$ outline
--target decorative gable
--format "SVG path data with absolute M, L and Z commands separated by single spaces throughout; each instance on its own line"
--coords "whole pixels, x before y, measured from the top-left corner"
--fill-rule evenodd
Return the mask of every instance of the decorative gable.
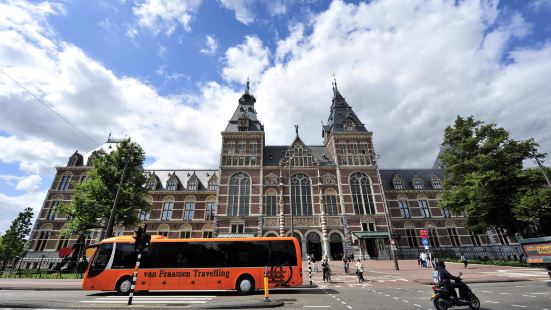
M 312 152 L 303 142 L 297 134 L 297 136 L 291 146 L 286 150 L 285 155 L 280 161 L 280 165 L 287 165 L 289 164 L 293 167 L 310 167 L 314 166 L 318 164 Z

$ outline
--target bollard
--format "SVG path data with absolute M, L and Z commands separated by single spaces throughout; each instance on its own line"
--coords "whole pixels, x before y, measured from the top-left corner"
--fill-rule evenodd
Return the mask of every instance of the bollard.
M 129 295 L 129 297 L 127 305 L 131 305 L 132 303 L 134 293 L 136 284 L 137 283 L 138 269 L 139 271 L 140 262 L 142 254 L 141 249 L 138 253 L 138 254 L 135 267 L 133 274 L 131 285 L 131 289 Z
M 313 285 L 312 276 L 312 269 L 311 258 L 312 257 L 308 256 L 308 260 L 309 276 L 309 282 L 311 286 Z
M 265 266 L 264 281 L 264 295 L 265 299 L 264 302 L 271 302 L 271 300 L 269 298 L 268 278 L 268 268 L 269 267 Z

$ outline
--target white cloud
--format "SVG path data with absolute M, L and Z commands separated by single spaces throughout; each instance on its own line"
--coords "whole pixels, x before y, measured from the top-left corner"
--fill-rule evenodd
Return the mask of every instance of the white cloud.
M 254 22 L 254 15 L 252 11 L 252 7 L 254 2 L 253 0 L 219 0 L 224 8 L 234 11 L 236 20 L 246 25 L 248 25 Z
M 143 0 L 133 7 L 133 13 L 138 19 L 138 25 L 149 30 L 155 35 L 162 31 L 164 31 L 167 36 L 170 36 L 176 29 L 179 24 L 187 32 L 191 32 L 191 22 L 199 9 L 201 2 L 200 0 Z
M 18 182 L 15 189 L 27 192 L 36 192 L 40 188 L 40 184 L 42 180 L 41 176 L 39 175 L 29 175 Z
M 282 15 L 286 14 L 287 10 L 287 6 L 285 1 L 268 1 L 267 6 L 267 10 L 268 12 L 271 16 Z M 289 2 L 288 0 L 286 1 Z
M 256 36 L 247 36 L 244 42 L 228 49 L 225 54 L 225 66 L 223 69 L 222 74 L 225 80 L 237 82 L 244 82 L 247 76 L 251 78 L 253 82 L 258 81 L 262 73 L 268 66 L 270 53 L 268 48 L 263 46 L 263 42 Z
M 218 48 L 218 43 L 214 35 L 207 35 L 206 38 L 206 47 L 200 50 L 200 53 L 204 54 L 209 55 L 215 54 Z
M 8 229 L 12 221 L 17 217 L 18 213 L 23 211 L 25 208 L 30 207 L 33 209 L 33 223 L 37 217 L 47 192 L 41 191 L 43 192 L 38 192 L 26 193 L 22 195 L 18 196 L 11 196 L 0 193 L 0 212 L 2 215 L 0 218 L 0 233 Z
M 534 11 L 539 12 L 545 10 L 551 10 L 551 0 L 533 0 L 530 2 L 530 6 Z

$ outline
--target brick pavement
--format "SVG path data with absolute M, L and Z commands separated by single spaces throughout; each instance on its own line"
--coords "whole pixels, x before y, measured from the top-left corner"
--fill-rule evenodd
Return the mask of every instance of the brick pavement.
M 399 260 L 400 271 L 395 270 L 393 261 L 389 260 L 374 261 L 374 260 L 362 261 L 364 268 L 364 277 L 367 281 L 367 286 L 384 287 L 403 285 L 431 284 L 432 274 L 432 269 L 419 267 L 416 260 Z M 501 266 L 495 266 L 475 264 L 470 264 L 466 270 L 461 263 L 447 263 L 446 266 L 449 272 L 456 276 L 461 271 L 463 274 L 462 278 L 468 283 L 477 283 L 510 282 L 532 280 L 549 280 L 547 273 L 544 269 L 534 268 L 525 268 Z M 342 261 L 332 261 L 330 264 L 332 272 L 332 284 L 354 287 L 359 285 L 354 275 L 347 276 L 345 275 Z M 323 286 L 320 263 L 316 262 L 318 272 L 313 277 L 315 283 Z M 351 272 L 355 273 L 355 263 L 351 264 Z M 305 274 L 305 284 L 308 280 L 308 273 Z M 303 269 L 307 270 L 307 266 Z

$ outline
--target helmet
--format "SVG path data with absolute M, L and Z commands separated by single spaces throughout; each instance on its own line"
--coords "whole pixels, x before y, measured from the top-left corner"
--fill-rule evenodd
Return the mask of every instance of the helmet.
M 445 264 L 444 260 L 440 259 L 438 259 L 436 263 L 436 266 L 443 268 L 445 268 Z

